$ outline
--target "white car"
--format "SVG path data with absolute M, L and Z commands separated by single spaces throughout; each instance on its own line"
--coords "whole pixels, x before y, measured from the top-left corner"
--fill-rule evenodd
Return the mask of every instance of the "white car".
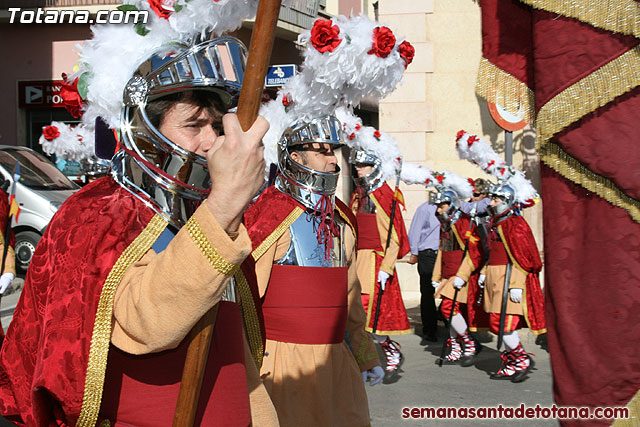
M 20 164 L 20 177 L 16 186 L 16 198 L 21 210 L 17 223 L 13 218 L 12 226 L 16 239 L 15 249 L 16 257 L 16 267 L 18 271 L 25 272 L 32 258 L 37 244 L 54 214 L 66 199 L 81 188 L 68 179 L 52 162 L 42 155 L 29 148 L 16 146 L 0 146 L 0 185 L 9 194 L 13 184 L 13 176 L 18 160 Z

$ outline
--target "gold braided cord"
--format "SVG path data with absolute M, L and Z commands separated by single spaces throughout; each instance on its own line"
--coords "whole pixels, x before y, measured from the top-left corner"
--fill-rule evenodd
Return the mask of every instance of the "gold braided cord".
M 117 260 L 106 279 L 101 292 L 92 335 L 81 411 L 76 425 L 80 427 L 92 427 L 96 425 L 101 404 L 112 325 L 113 298 L 117 287 L 129 266 L 141 258 L 150 248 L 167 226 L 167 222 L 160 215 L 155 215 L 141 233 L 124 251 Z
M 273 232 L 252 252 L 253 259 L 257 261 L 284 233 L 290 226 L 304 211 L 301 207 L 297 206 L 294 209 Z
M 540 158 L 545 164 L 567 179 L 598 195 L 612 204 L 627 210 L 633 220 L 640 223 L 640 201 L 632 198 L 623 193 L 612 181 L 593 172 L 587 168 L 574 158 L 567 154 L 564 150 L 554 143 L 548 143 L 540 148 Z
M 529 124 L 535 116 L 535 107 L 534 92 L 524 83 L 505 71 L 499 68 L 487 59 L 482 58 L 480 63 L 476 85 L 476 93 L 484 98 L 488 101 L 496 104 L 513 114 L 520 114 L 524 113 L 523 118 Z
M 640 4 L 634 0 L 520 0 L 520 1 L 533 7 L 573 18 L 596 27 L 615 32 L 640 37 Z
M 211 243 L 201 228 L 198 222 L 192 217 L 187 222 L 185 226 L 192 240 L 200 250 L 202 254 L 206 257 L 210 264 L 219 272 L 224 275 L 233 275 L 238 270 L 239 266 L 231 263 L 224 259 Z
M 640 84 L 640 44 L 616 58 L 567 88 L 543 105 L 538 113 L 537 122 L 538 143 L 542 145 L 558 132 L 588 114 L 612 101 L 617 97 L 629 91 Z
M 236 290 L 240 297 L 240 307 L 245 326 L 248 336 L 249 345 L 258 370 L 261 368 L 264 354 L 264 350 L 260 325 L 256 308 L 249 284 L 242 270 L 239 270 L 234 276 L 236 284 Z
M 635 395 L 629 402 L 626 407 L 629 411 L 629 419 L 617 419 L 612 425 L 612 427 L 637 427 L 640 422 L 640 390 Z

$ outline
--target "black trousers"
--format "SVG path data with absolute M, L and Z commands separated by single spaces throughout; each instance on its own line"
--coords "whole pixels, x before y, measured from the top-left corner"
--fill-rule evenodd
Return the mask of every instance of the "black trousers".
M 437 330 L 437 312 L 434 297 L 435 290 L 432 285 L 432 275 L 437 255 L 436 251 L 427 249 L 419 252 L 418 257 L 418 272 L 420 276 L 420 289 L 421 295 L 420 306 L 423 329 L 422 331 L 423 335 L 435 335 Z

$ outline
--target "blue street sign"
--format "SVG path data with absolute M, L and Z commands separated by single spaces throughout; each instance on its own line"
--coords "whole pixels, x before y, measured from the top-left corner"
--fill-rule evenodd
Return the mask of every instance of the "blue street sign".
M 288 64 L 284 65 L 279 65 L 269 66 L 266 77 L 266 87 L 277 87 L 282 86 L 288 82 L 296 73 L 296 64 Z

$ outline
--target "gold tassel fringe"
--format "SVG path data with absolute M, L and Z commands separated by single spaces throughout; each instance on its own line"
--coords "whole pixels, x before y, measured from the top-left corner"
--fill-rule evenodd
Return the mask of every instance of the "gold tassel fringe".
M 476 86 L 476 93 L 484 98 L 488 101 L 498 104 L 507 111 L 513 114 L 520 114 L 522 109 L 524 113 L 523 119 L 529 124 L 535 116 L 535 109 L 534 92 L 525 84 L 513 76 L 499 68 L 495 65 L 485 58 L 481 58 Z
M 640 37 L 640 3 L 634 0 L 519 0 L 535 8 L 573 18 L 596 27 L 615 32 Z
M 587 168 L 574 158 L 569 155 L 557 145 L 554 143 L 548 143 L 541 147 L 539 152 L 541 160 L 548 166 L 564 177 L 575 183 L 596 194 L 614 205 L 622 208 L 628 211 L 633 220 L 640 223 L 640 201 L 633 199 L 622 192 L 612 181 L 593 172 Z
M 538 142 L 542 145 L 558 132 L 588 114 L 612 101 L 617 97 L 629 91 L 640 84 L 640 46 L 636 46 L 564 90 L 542 106 L 538 113 L 537 122 Z

